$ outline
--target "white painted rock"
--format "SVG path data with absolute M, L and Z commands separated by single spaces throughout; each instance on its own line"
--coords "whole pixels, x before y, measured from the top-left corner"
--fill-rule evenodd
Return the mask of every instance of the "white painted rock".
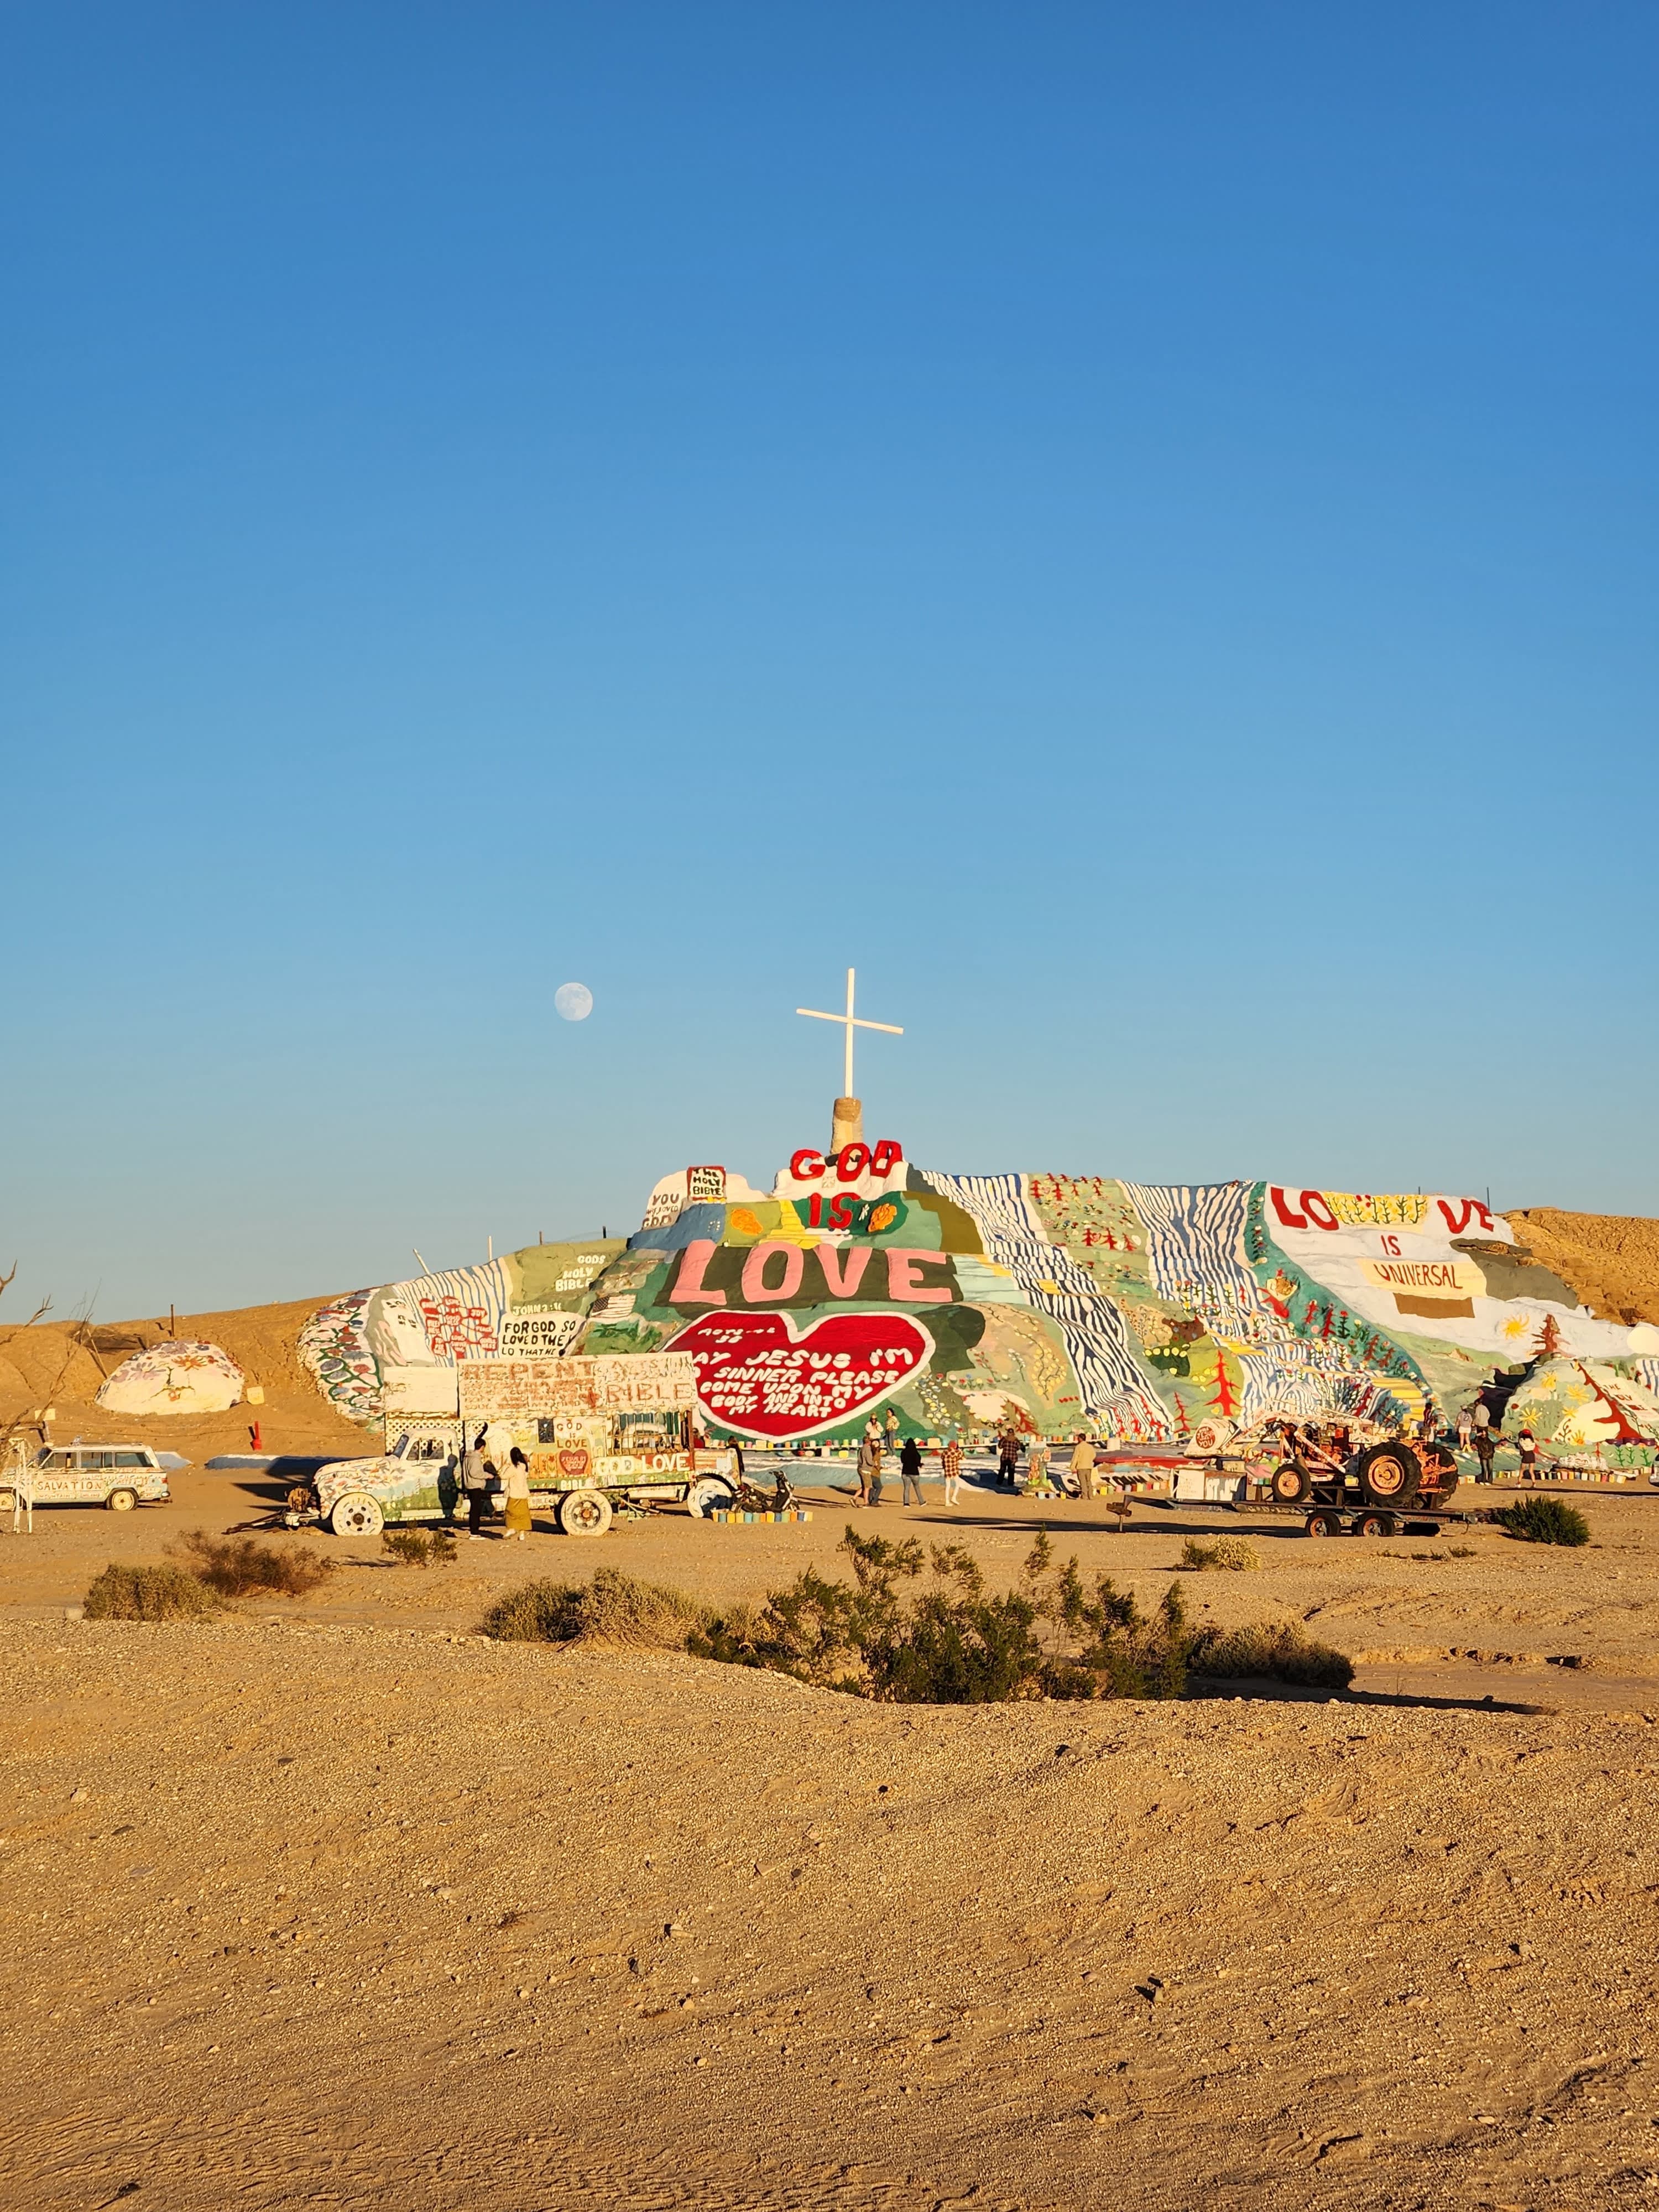
M 128 1414 L 175 1415 L 222 1412 L 240 1402 L 243 1390 L 243 1373 L 222 1348 L 207 1341 L 166 1342 L 129 1358 L 111 1375 L 96 1394 L 96 1403 L 105 1410 Z

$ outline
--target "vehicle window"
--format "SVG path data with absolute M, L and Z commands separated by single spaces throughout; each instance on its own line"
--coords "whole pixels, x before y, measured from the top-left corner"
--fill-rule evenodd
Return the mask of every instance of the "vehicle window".
M 144 1453 L 136 1451 L 117 1452 L 113 1456 L 114 1465 L 118 1468 L 142 1468 L 149 1465 Z
M 70 1455 L 63 1450 L 57 1451 L 43 1449 L 38 1453 L 36 1463 L 40 1468 L 58 1471 L 65 1469 L 70 1465 Z
M 107 1452 L 83 1452 L 81 1456 L 82 1468 L 97 1471 L 109 1470 L 113 1465 L 113 1454 Z

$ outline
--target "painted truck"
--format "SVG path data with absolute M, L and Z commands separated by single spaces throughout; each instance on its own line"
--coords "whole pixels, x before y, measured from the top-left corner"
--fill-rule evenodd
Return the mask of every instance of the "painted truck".
M 313 1481 L 318 1514 L 337 1534 L 374 1534 L 388 1522 L 447 1519 L 459 1497 L 459 1460 L 466 1441 L 482 1435 L 485 1456 L 503 1471 L 514 1445 L 529 1462 L 532 1507 L 552 1512 L 562 1533 L 599 1535 L 610 1526 L 615 1503 L 684 1502 L 700 1516 L 735 1502 L 736 1457 L 730 1449 L 708 1449 L 698 1443 L 695 1364 L 689 1353 L 465 1361 L 453 1367 L 391 1369 L 383 1380 L 386 1451 L 374 1458 L 335 1462 L 320 1468 Z

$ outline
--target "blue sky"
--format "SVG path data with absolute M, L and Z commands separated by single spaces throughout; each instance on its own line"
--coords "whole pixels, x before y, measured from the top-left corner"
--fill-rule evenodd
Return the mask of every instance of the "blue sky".
M 106 1317 L 332 1291 L 556 1233 L 631 1226 L 659 1173 L 711 1159 L 758 1178 L 826 1133 L 837 1038 L 791 1010 L 832 1002 L 854 962 L 869 1012 L 907 1027 L 864 1050 L 869 1127 L 935 1166 L 1492 1192 L 1494 1200 L 1655 1212 L 1656 205 L 1659 21 L 1646 6 L 932 4 L 84 5 L 66 0 L 0 26 L 7 336 L 0 354 L 0 720 L 8 817 L 0 1263 Z M 596 994 L 587 1023 L 560 1023 L 551 994 L 573 977 Z

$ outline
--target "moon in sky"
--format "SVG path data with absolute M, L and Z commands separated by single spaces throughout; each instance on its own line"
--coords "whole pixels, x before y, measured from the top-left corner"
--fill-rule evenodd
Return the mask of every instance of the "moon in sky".
M 554 994 L 554 1003 L 558 1014 L 567 1021 L 581 1021 L 591 1013 L 593 1004 L 592 994 L 583 983 L 570 981 L 562 985 Z

